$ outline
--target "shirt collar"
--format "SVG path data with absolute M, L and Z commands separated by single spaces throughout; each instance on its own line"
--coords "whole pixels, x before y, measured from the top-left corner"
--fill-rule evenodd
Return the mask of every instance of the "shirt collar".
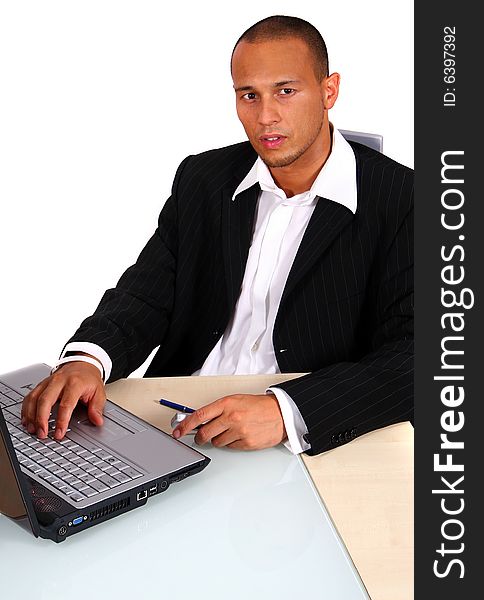
M 310 189 L 311 196 L 319 196 L 339 203 L 346 207 L 354 213 L 356 212 L 357 204 L 356 159 L 352 148 L 337 129 L 333 127 L 333 137 L 331 153 Z M 250 170 L 234 192 L 232 200 L 240 193 L 258 183 L 262 190 L 272 192 L 285 197 L 284 192 L 277 187 L 266 164 L 258 157 Z

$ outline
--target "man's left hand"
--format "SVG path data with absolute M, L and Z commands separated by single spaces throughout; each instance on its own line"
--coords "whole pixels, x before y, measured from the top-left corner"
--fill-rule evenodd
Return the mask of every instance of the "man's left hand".
M 227 446 L 234 449 L 249 450 L 263 449 L 277 445 L 287 437 L 278 401 L 273 394 L 255 395 L 240 394 L 223 397 L 198 409 L 187 417 L 173 430 L 173 437 L 178 438 L 184 436 L 200 425 L 194 441 L 200 445 L 210 442 L 217 447 Z

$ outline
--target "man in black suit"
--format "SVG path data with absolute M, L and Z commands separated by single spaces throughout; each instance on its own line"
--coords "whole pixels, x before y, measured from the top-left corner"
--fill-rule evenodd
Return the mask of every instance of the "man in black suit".
M 339 94 L 339 74 L 329 74 L 326 47 L 318 31 L 310 23 L 291 17 L 268 17 L 247 30 L 235 45 L 231 63 L 238 115 L 250 141 L 184 159 L 176 174 L 171 194 L 160 215 L 157 229 L 134 265 L 124 273 L 115 289 L 107 290 L 94 314 L 85 320 L 64 349 L 56 371 L 25 398 L 22 415 L 24 426 L 41 438 L 47 436 L 47 419 L 52 406 L 60 398 L 55 437 L 61 440 L 77 401 L 86 402 L 91 421 L 100 426 L 105 399 L 104 382 L 126 376 L 141 364 L 156 346 L 160 347 L 145 375 L 154 376 L 294 372 L 309 372 L 303 377 L 269 388 L 265 395 L 237 395 L 218 399 L 190 415 L 172 434 L 178 438 L 203 423 L 195 438 L 197 442 L 242 449 L 266 448 L 283 442 L 294 452 L 320 453 L 376 428 L 413 417 L 413 332 L 412 171 L 381 154 L 355 143 L 348 144 L 327 118 Z

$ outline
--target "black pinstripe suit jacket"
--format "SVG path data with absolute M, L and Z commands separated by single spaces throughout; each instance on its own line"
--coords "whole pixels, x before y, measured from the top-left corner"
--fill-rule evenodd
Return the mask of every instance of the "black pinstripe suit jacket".
M 413 171 L 360 144 L 351 143 L 356 156 L 358 203 L 356 215 L 339 203 L 319 198 L 287 280 L 274 327 L 273 344 L 281 372 L 312 372 L 307 376 L 279 385 L 294 399 L 308 427 L 309 454 L 317 454 L 375 428 L 412 418 L 413 405 L 413 250 L 412 227 Z M 232 200 L 232 195 L 255 161 L 256 154 L 248 142 L 186 158 L 176 172 L 171 195 L 160 213 L 158 227 L 135 263 L 122 276 L 115 289 L 107 290 L 94 314 L 85 320 L 70 341 L 90 341 L 103 347 L 114 362 L 110 382 L 127 375 L 139 366 L 156 346 L 161 345 L 145 376 L 188 375 L 199 369 L 231 319 L 241 286 L 253 230 L 255 210 L 260 188 L 257 184 Z

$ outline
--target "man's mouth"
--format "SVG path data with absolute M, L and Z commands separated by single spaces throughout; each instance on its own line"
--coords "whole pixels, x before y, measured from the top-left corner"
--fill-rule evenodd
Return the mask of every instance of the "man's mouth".
M 275 134 L 267 134 L 269 135 L 260 136 L 259 139 L 263 146 L 270 149 L 277 148 L 285 141 L 286 137 L 281 135 Z

